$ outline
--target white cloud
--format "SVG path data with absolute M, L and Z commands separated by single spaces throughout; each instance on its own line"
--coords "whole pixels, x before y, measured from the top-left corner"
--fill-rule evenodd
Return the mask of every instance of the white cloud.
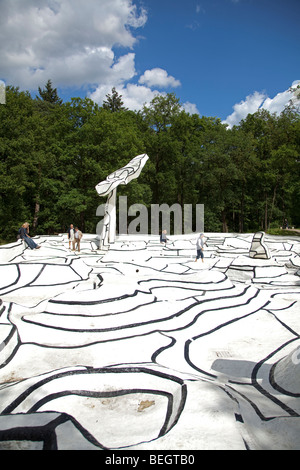
M 238 103 L 233 106 L 233 113 L 226 118 L 222 123 L 228 124 L 230 128 L 235 125 L 239 124 L 241 120 L 246 118 L 248 114 L 252 114 L 256 112 L 260 109 L 265 109 L 271 113 L 280 114 L 284 109 L 290 102 L 291 99 L 295 104 L 296 98 L 289 88 L 288 90 L 278 93 L 274 98 L 270 98 L 264 93 L 259 92 L 255 91 L 252 95 L 247 96 L 245 100 Z M 296 86 L 300 81 L 298 80 L 293 82 L 292 86 Z
M 93 100 L 101 105 L 114 86 L 121 95 L 125 106 L 130 109 L 141 110 L 144 104 L 149 104 L 158 93 L 157 89 L 175 88 L 181 85 L 180 81 L 168 74 L 166 70 L 155 68 L 146 71 L 139 79 L 137 85 L 128 82 L 136 76 L 134 47 L 136 43 L 135 30 L 144 26 L 147 20 L 147 13 L 145 9 L 138 9 L 132 0 L 59 0 L 18 0 L 10 1 L 0 0 L 1 9 L 0 24 L 0 53 L 1 75 L 8 85 L 12 85 L 35 92 L 39 86 L 43 87 L 50 78 L 55 87 L 78 88 L 85 87 L 95 90 L 89 95 Z M 120 56 L 116 56 L 116 49 L 119 45 L 125 51 Z M 186 108 L 190 110 L 197 110 L 194 105 L 187 103 Z
M 125 80 L 131 78 L 134 74 L 134 54 L 126 54 L 117 60 L 113 51 L 113 47 L 120 46 L 132 48 L 136 41 L 130 28 L 137 28 L 143 26 L 148 18 L 144 9 L 138 12 L 136 6 L 132 4 L 131 0 L 87 0 L 83 4 L 82 0 L 27 0 L 1 1 L 0 34 L 0 52 L 1 74 L 7 84 L 14 85 L 31 90 L 44 84 L 50 77 L 55 84 L 70 86 L 80 86 L 85 84 L 105 82 L 111 79 L 118 80 Z
M 259 108 L 266 98 L 266 94 L 255 92 L 251 95 L 248 95 L 245 100 L 238 103 L 233 106 L 234 112 L 226 118 L 224 122 L 228 124 L 230 128 L 234 125 L 236 125 L 249 114 L 255 113 Z
M 144 84 L 150 87 L 156 86 L 160 88 L 177 87 L 181 85 L 180 81 L 175 79 L 174 77 L 169 75 L 164 69 L 158 68 L 154 68 L 150 70 L 146 70 L 139 80 L 139 83 Z
M 137 111 L 142 109 L 143 105 L 147 105 L 151 102 L 154 97 L 161 94 L 156 90 L 151 90 L 150 88 L 133 84 L 128 84 L 122 91 L 124 106 L 132 110 L 136 110 Z
M 128 83 L 127 85 L 120 84 L 115 86 L 117 93 L 122 96 L 122 100 L 125 107 L 131 110 L 138 111 L 142 110 L 144 105 L 149 106 L 154 97 L 159 95 L 164 97 L 166 93 L 155 90 L 145 86 Z M 89 95 L 90 98 L 101 106 L 104 100 L 106 100 L 106 95 L 111 94 L 112 88 L 110 85 L 100 85 L 94 92 Z M 182 109 L 186 112 L 190 114 L 200 114 L 195 104 L 188 102 L 182 103 Z
M 175 87 L 180 85 L 180 82 L 173 77 L 168 75 L 165 70 L 158 68 L 146 71 L 138 80 L 138 84 L 127 83 L 125 82 L 131 78 L 129 75 L 125 80 L 125 71 L 131 72 L 134 76 L 134 67 L 132 65 L 130 60 L 124 60 L 125 67 L 120 79 L 118 80 L 116 74 L 115 76 L 111 75 L 109 82 L 99 84 L 96 88 L 94 92 L 90 93 L 89 97 L 101 106 L 107 94 L 111 94 L 111 91 L 113 86 L 121 97 L 125 107 L 131 110 L 137 111 L 142 110 L 144 105 L 148 106 L 155 96 L 160 95 L 165 95 L 165 93 L 153 88 L 157 87 L 158 88 Z M 197 105 L 187 102 L 182 106 L 185 111 L 191 114 L 198 113 L 196 106 Z
M 262 106 L 265 109 L 272 113 L 280 114 L 283 110 L 289 103 L 291 101 L 295 101 L 295 98 L 291 92 L 289 88 L 288 90 L 285 91 L 277 94 L 273 99 L 267 97 Z M 293 86 L 297 85 L 300 81 L 295 81 L 292 86 Z
M 149 105 L 149 104 L 155 96 L 161 94 L 156 89 L 154 91 L 147 87 L 133 84 L 129 84 L 125 85 L 120 84 L 115 86 L 117 93 L 122 96 L 122 100 L 126 108 L 133 110 L 138 111 L 142 109 L 144 104 Z M 106 100 L 106 95 L 111 94 L 112 86 L 110 85 L 99 85 L 95 91 L 88 96 L 94 101 L 100 105 L 102 105 L 103 101 Z
M 185 102 L 182 106 L 185 112 L 191 114 L 199 114 L 199 112 L 196 105 L 192 103 L 189 102 Z

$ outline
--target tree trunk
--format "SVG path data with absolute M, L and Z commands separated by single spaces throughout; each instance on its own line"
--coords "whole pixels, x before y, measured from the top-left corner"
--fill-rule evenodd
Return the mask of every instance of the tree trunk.
M 228 227 L 226 219 L 226 213 L 223 209 L 222 214 L 222 231 L 225 233 L 229 232 L 228 231 Z
M 267 193 L 265 196 L 265 208 L 264 225 L 264 230 L 267 231 L 268 227 L 268 204 Z
M 278 182 L 277 182 L 274 188 L 272 202 L 270 213 L 268 228 L 269 228 L 271 223 L 273 214 L 273 210 L 275 206 L 276 195 L 278 184 Z
M 40 189 L 41 185 L 42 173 L 41 165 L 39 162 L 38 167 L 38 172 L 37 191 L 36 195 L 35 208 L 33 222 L 33 230 L 35 231 L 37 228 L 39 215 L 40 209 Z
M 35 208 L 33 222 L 33 230 L 35 231 L 37 227 L 38 223 L 39 213 L 40 210 L 39 195 L 37 195 L 36 198 Z

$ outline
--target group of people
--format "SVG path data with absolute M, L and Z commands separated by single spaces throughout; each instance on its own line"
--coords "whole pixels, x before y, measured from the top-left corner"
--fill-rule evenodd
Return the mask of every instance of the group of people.
M 198 238 L 196 244 L 197 253 L 195 261 L 196 263 L 199 258 L 203 259 L 202 260 L 203 263 L 204 261 L 204 254 L 203 252 L 205 243 L 204 239 L 204 235 L 205 234 L 201 233 Z M 168 240 L 167 235 L 167 231 L 165 230 L 163 230 L 160 236 L 160 243 L 164 243 L 166 246 L 166 244 Z
M 77 226 L 75 227 L 71 223 L 67 233 L 69 244 L 69 250 L 72 244 L 72 250 L 75 251 L 77 247 L 78 252 L 80 252 L 80 242 L 83 235 Z M 37 249 L 42 248 L 36 244 L 34 240 L 29 236 L 29 223 L 25 222 L 19 230 L 18 238 L 22 239 L 31 249 Z M 204 254 L 203 252 L 205 243 L 204 239 L 204 235 L 205 234 L 201 233 L 198 238 L 196 244 L 197 251 L 196 262 L 200 257 L 202 260 L 204 263 Z M 160 242 L 166 244 L 168 240 L 167 235 L 167 231 L 163 230 L 160 238 Z
M 69 243 L 69 249 L 71 249 L 71 243 L 73 251 L 75 251 L 77 247 L 78 252 L 80 252 L 80 242 L 82 238 L 83 235 L 79 228 L 77 227 L 74 228 L 73 224 L 70 224 L 70 226 L 67 232 Z
M 69 249 L 71 249 L 71 243 L 73 251 L 75 251 L 77 247 L 78 252 L 80 252 L 80 242 L 82 238 L 83 235 L 81 231 L 76 226 L 75 229 L 72 223 L 69 228 L 67 233 L 69 242 Z M 29 235 L 29 223 L 25 222 L 21 227 L 18 232 L 18 234 L 17 238 L 22 240 L 27 244 L 29 248 L 34 249 L 39 249 L 42 247 L 36 243 Z

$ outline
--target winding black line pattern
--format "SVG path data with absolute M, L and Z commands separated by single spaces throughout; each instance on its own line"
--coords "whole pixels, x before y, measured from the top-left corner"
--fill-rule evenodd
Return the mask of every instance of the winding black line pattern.
M 173 447 L 178 439 L 183 439 L 183 449 L 192 445 L 199 449 L 213 447 L 197 417 L 199 412 L 206 428 L 215 425 L 208 408 L 231 417 L 232 446 L 239 449 L 276 448 L 278 441 L 275 424 L 284 418 L 296 419 L 300 417 L 300 381 L 298 385 L 299 366 L 294 352 L 300 347 L 300 326 L 296 312 L 299 306 L 299 239 L 264 238 L 272 258 L 264 260 L 249 258 L 252 235 L 208 234 L 204 263 L 194 261 L 196 235 L 173 237 L 165 248 L 155 237 L 128 236 L 121 238 L 106 253 L 97 251 L 97 242 L 92 235 L 84 235 L 80 254 L 69 251 L 66 236 L 40 237 L 41 250 L 34 252 L 18 242 L 0 250 L 0 449 L 14 446 L 13 442 L 44 449 L 80 448 L 113 449 Z M 121 419 L 132 432 L 114 428 L 109 419 L 103 429 L 98 426 L 102 415 Z M 220 448 L 230 448 L 224 432 L 216 426 L 215 438 Z M 267 444 L 253 435 L 253 423 L 269 436 Z M 282 449 L 297 445 L 281 440 Z M 63 429 L 68 429 L 74 436 L 71 442 Z M 140 424 L 148 422 L 148 416 L 153 427 L 148 429 Z

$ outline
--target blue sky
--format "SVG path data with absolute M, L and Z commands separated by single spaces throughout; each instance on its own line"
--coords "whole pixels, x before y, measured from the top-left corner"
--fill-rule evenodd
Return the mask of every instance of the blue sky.
M 140 44 L 137 50 L 137 68 L 142 69 L 156 67 L 161 67 L 167 70 L 169 74 L 180 80 L 181 84 L 176 90 L 182 101 L 194 102 L 201 114 L 224 118 L 231 113 L 233 105 L 257 91 L 266 93 L 270 98 L 284 91 L 296 80 L 300 78 L 300 0 L 241 0 L 237 1 L 223 0 L 181 1 L 161 0 L 149 0 L 144 2 L 149 10 L 148 19 L 143 31 L 145 38 Z
M 29 90 L 35 96 L 38 86 L 43 87 L 50 78 L 62 97 L 67 100 L 74 96 L 88 96 L 100 104 L 114 85 L 122 96 L 125 105 L 131 109 L 141 109 L 144 103 L 148 104 L 156 94 L 174 92 L 188 112 L 217 117 L 231 125 L 236 124 L 249 112 L 254 112 L 262 106 L 272 112 L 280 112 L 293 95 L 287 90 L 300 79 L 299 61 L 300 53 L 300 0 L 83 0 L 0 0 L 0 78 L 7 84 Z

